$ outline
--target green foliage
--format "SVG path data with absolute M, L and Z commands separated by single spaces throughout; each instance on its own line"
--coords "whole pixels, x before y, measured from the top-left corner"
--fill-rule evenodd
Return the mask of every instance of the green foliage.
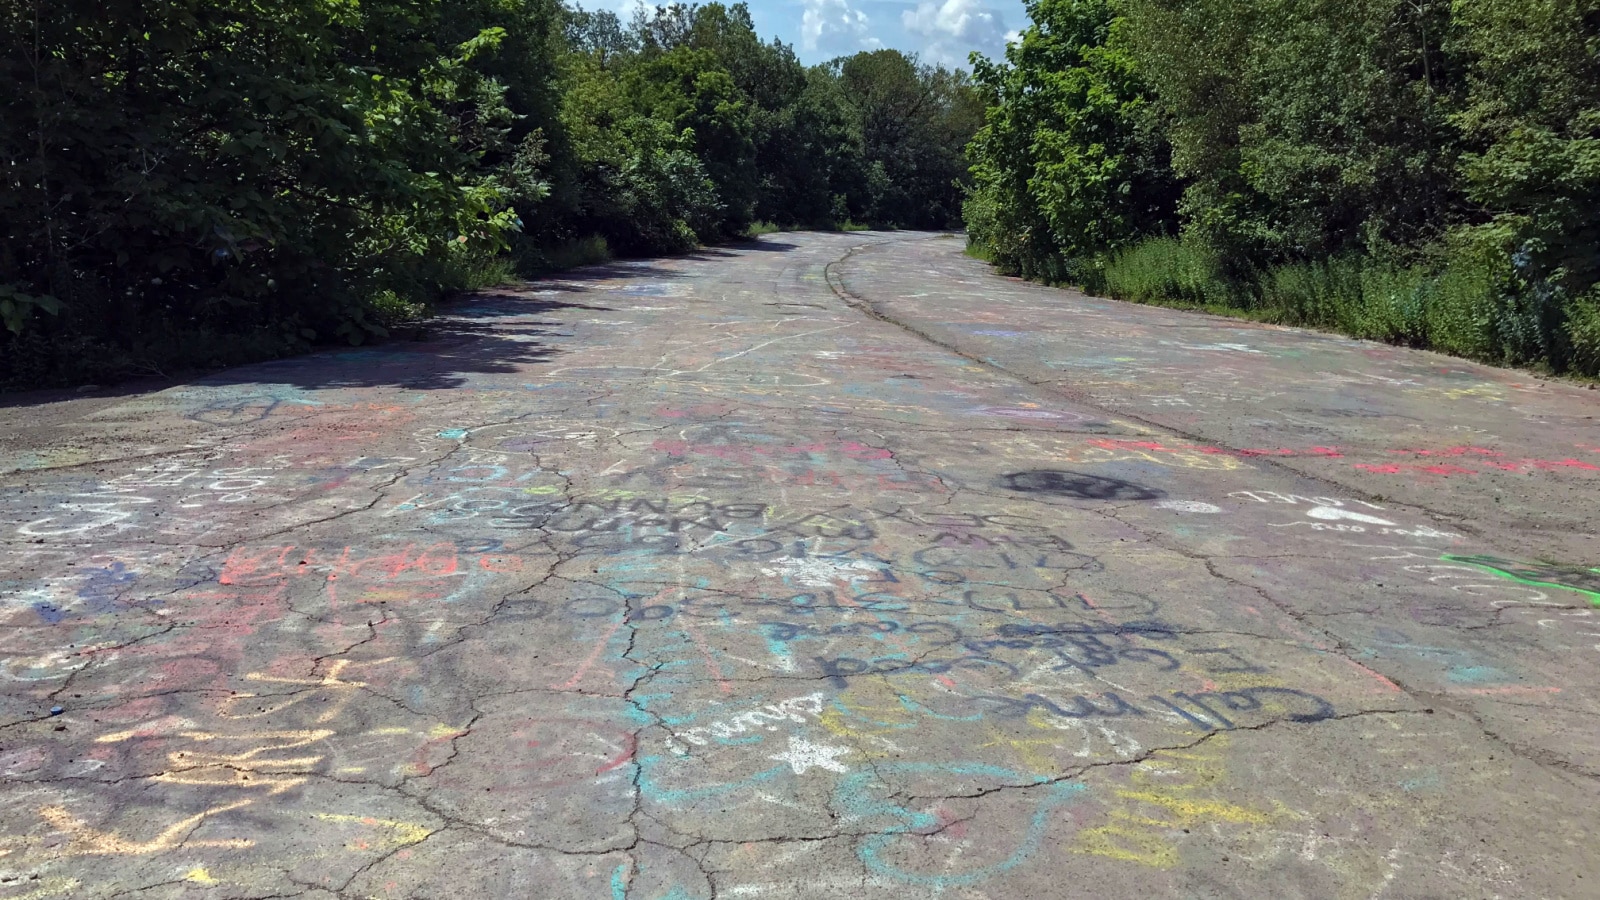
M 859 130 L 867 190 L 851 194 L 848 215 L 879 225 L 909 228 L 945 228 L 959 220 L 966 170 L 962 149 L 982 122 L 982 102 L 963 73 L 918 64 L 915 59 L 893 50 L 877 50 L 837 60 L 827 68 L 837 78 Z
M 1001 65 L 975 59 L 977 78 L 989 104 L 985 125 L 969 148 L 975 180 L 964 209 L 970 236 L 1000 268 L 1049 281 L 1071 280 L 1143 302 L 1196 304 L 1510 364 L 1593 370 L 1595 284 L 1600 281 L 1600 0 L 1031 0 L 1032 24 Z
M 245 0 L 14 0 L 0 12 L 0 385 L 56 383 L 271 357 L 326 342 L 363 343 L 421 315 L 447 293 L 498 282 L 512 270 L 541 271 L 610 255 L 669 251 L 738 236 L 759 219 L 783 226 L 826 226 L 852 217 L 882 226 L 948 227 L 957 221 L 962 148 L 976 128 L 982 105 L 963 77 L 884 50 L 808 70 L 783 43 L 760 41 L 744 5 L 642 7 L 632 22 L 543 0 L 285 0 L 273 4 Z
M 0 320 L 13 335 L 20 335 L 34 311 L 41 311 L 54 315 L 60 312 L 61 305 L 58 299 L 48 295 L 36 296 L 22 292 L 12 285 L 0 284 Z
M 413 305 L 431 301 L 478 258 L 496 251 L 515 222 L 496 160 L 509 156 L 514 122 L 526 128 L 538 107 L 515 108 L 511 85 L 491 76 L 513 49 L 539 58 L 556 8 L 545 0 L 459 0 L 422 7 L 401 3 L 340 4 L 306 0 L 261 5 L 243 0 L 159 0 L 139 3 L 29 2 L 0 6 L 0 152 L 6 184 L 0 192 L 0 281 L 18 296 L 57 298 L 56 316 L 6 317 L 13 334 L 26 327 L 47 347 L 95 347 L 102 358 L 130 359 L 129 372 L 158 366 L 192 346 L 196 360 L 236 357 L 209 351 L 206 336 L 235 334 L 256 353 L 288 352 L 313 339 L 359 342 L 381 334 L 391 296 Z M 25 364 L 15 335 L 0 347 L 0 381 L 70 378 L 62 363 Z M 527 76 L 521 86 L 543 91 L 544 77 Z
M 1143 303 L 1192 306 L 1285 324 L 1322 328 L 1364 338 L 1433 349 L 1502 364 L 1543 364 L 1591 372 L 1600 346 L 1600 289 L 1570 301 L 1557 280 L 1529 281 L 1530 254 L 1522 250 L 1506 256 L 1482 236 L 1459 242 L 1448 254 L 1432 262 L 1400 266 L 1357 254 L 1271 266 L 1246 281 L 1228 277 L 1215 250 L 1206 241 L 1156 237 L 1114 255 L 1105 269 L 1105 287 L 1111 297 Z
M 1370 264 L 1355 255 L 1319 261 L 1287 264 L 1269 271 L 1262 281 L 1260 296 L 1253 301 L 1252 308 L 1272 321 L 1337 330 L 1359 337 L 1421 346 L 1426 343 L 1427 314 L 1435 284 L 1423 267 L 1405 268 Z
M 1129 0 L 1130 40 L 1168 119 L 1175 171 L 1188 181 L 1182 206 L 1187 228 L 1235 259 L 1260 266 L 1288 258 L 1324 256 L 1415 243 L 1435 235 L 1460 195 L 1450 187 L 1453 158 L 1445 129 L 1446 92 L 1441 51 L 1443 0 L 1192 0 Z
M 1158 236 L 1114 254 L 1104 269 L 1104 286 L 1113 298 L 1143 303 L 1173 302 L 1188 305 L 1229 306 L 1233 299 L 1230 285 L 1223 279 L 1220 262 L 1214 252 L 1204 245 Z
M 1573 350 L 1573 368 L 1580 373 L 1590 376 L 1600 376 L 1600 287 L 1596 287 L 1577 299 L 1569 311 L 1568 328 Z
M 1559 271 L 1563 288 L 1576 295 L 1600 279 L 1600 0 L 1456 0 L 1448 44 L 1462 71 L 1463 96 L 1453 116 L 1463 149 L 1461 172 L 1465 194 L 1488 213 L 1495 225 L 1513 236 L 1511 243 L 1529 252 L 1529 265 L 1548 277 Z
M 701 5 L 642 8 L 626 27 L 611 13 L 572 11 L 567 30 L 569 49 L 561 58 L 563 144 L 552 153 L 559 176 L 550 200 L 538 206 L 539 240 L 598 233 L 625 255 L 670 250 L 743 235 L 756 220 L 782 227 L 829 227 L 850 218 L 890 227 L 948 227 L 957 223 L 964 170 L 960 151 L 976 128 L 982 105 L 963 75 L 925 66 L 894 50 L 866 53 L 806 69 L 785 44 L 760 42 L 745 6 Z
M 969 232 L 1003 270 L 1049 281 L 1094 282 L 1108 254 L 1142 236 L 1161 232 L 1172 219 L 1178 190 L 1167 160 L 1167 141 L 1153 125 L 1149 91 L 1121 37 L 1125 20 L 1111 0 L 1029 0 L 1027 6 L 1034 23 L 1008 51 L 1006 65 L 975 58 L 976 78 L 990 104 L 985 122 L 969 149 L 975 183 L 965 209 Z
M 538 246 L 527 240 L 513 241 L 511 270 L 518 275 L 531 277 L 609 261 L 614 258 L 608 242 L 597 234 L 552 245 Z

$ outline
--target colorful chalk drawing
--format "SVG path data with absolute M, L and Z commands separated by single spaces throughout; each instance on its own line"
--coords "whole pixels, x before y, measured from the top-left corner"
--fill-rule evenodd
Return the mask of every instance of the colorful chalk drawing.
M 852 774 L 841 779 L 834 795 L 834 803 L 847 821 L 888 817 L 895 822 L 861 841 L 856 852 L 870 872 L 907 883 L 940 890 L 972 886 L 1000 874 L 1016 869 L 1034 856 L 1056 818 L 1057 809 L 1077 801 L 1087 790 L 1083 784 L 1069 781 L 1056 782 L 986 764 L 895 763 L 877 765 L 873 771 Z M 923 777 L 942 783 L 961 778 L 979 778 L 1038 790 L 1042 795 L 1016 848 L 1004 860 L 955 874 L 931 874 L 911 871 L 888 860 L 889 852 L 898 841 L 943 828 L 948 823 L 932 812 L 914 810 L 878 797 L 885 791 L 880 779 L 897 775 Z
M 1129 776 L 1130 786 L 1113 790 L 1109 809 L 1110 823 L 1078 832 L 1075 851 L 1166 869 L 1177 866 L 1181 858 L 1174 836 L 1208 824 L 1263 825 L 1294 815 L 1281 807 L 1276 812 L 1246 807 L 1215 798 L 1216 791 L 1228 772 L 1221 751 L 1227 746 L 1226 735 L 1219 735 L 1194 750 L 1161 750 L 1134 766 Z
M 396 389 L 393 404 L 351 403 L 347 388 L 315 388 L 318 400 L 220 387 L 184 404 L 212 444 L 35 482 L 1 498 L 13 568 L 0 583 L 0 612 L 19 634 L 0 671 L 24 709 L 0 756 L 9 803 L 0 848 L 8 872 L 41 866 L 37 881 L 0 884 L 0 895 L 87 896 L 155 889 L 263 896 L 293 892 L 278 874 L 323 857 L 361 875 L 349 896 L 447 894 L 463 870 L 430 855 L 478 830 L 519 842 L 503 856 L 570 843 L 595 895 L 681 900 L 707 895 L 702 883 L 654 868 L 630 813 L 704 836 L 703 873 L 770 876 L 720 894 L 1021 896 L 1087 869 L 1132 883 L 1204 861 L 1218 845 L 1266 863 L 1239 877 L 1277 878 L 1276 860 L 1351 841 L 1378 860 L 1390 835 L 1415 825 L 1459 827 L 1432 802 L 1465 787 L 1452 773 L 1377 780 L 1401 802 L 1353 806 L 1263 762 L 1271 741 L 1365 725 L 1320 725 L 1405 703 L 1401 688 L 1359 661 L 1371 646 L 1410 654 L 1461 695 L 1579 689 L 1525 684 L 1425 631 L 1378 630 L 1345 649 L 1303 630 L 1137 524 L 1243 540 L 1268 534 L 1355 546 L 1348 532 L 1452 540 L 1400 506 L 1270 491 L 1321 490 L 1263 465 L 1290 456 L 1348 470 L 1356 450 L 1329 446 L 1218 447 L 1035 394 L 984 369 L 863 344 L 855 329 L 827 329 L 766 372 L 736 366 L 782 336 L 717 325 L 654 365 L 631 344 L 570 350 L 567 368 L 527 367 L 449 388 Z M 1409 576 L 1530 613 L 1563 636 L 1594 634 L 1591 610 L 1540 602 L 1558 586 L 1600 603 L 1600 573 L 1414 548 L 1416 555 L 1355 561 L 1328 580 L 1395 566 Z M 1591 458 L 1523 460 L 1457 447 L 1357 457 L 1429 474 L 1546 470 L 1567 478 L 1592 475 Z M 1259 402 L 1253 370 L 1203 372 L 1159 407 Z M 1350 897 L 1382 891 L 1392 871 L 1343 872 L 1352 848 L 1317 875 Z M 1078 515 L 1050 499 L 1146 498 L 1123 519 Z M 1342 763 L 1319 745 L 1285 766 L 1320 777 Z M 813 852 L 836 865 L 793 874 L 774 861 Z M 1198 343 L 1215 357 L 1260 358 L 1251 344 Z M 1138 378 L 1129 356 L 1088 366 Z M 345 352 L 340 372 L 388 357 Z M 396 887 L 424 867 L 433 887 Z M 1462 856 L 1463 883 L 1488 883 Z M 1294 547 L 1259 565 L 1296 565 Z
M 1470 565 L 1482 570 L 1524 585 L 1570 590 L 1582 595 L 1595 605 L 1600 607 L 1600 567 L 1586 569 L 1557 567 L 1549 564 L 1520 562 L 1491 556 L 1447 554 L 1440 557 L 1442 560 Z

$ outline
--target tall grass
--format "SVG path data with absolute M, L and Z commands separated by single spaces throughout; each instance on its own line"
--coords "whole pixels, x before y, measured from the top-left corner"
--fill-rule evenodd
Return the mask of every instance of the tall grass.
M 1357 337 L 1419 346 L 1427 342 L 1426 312 L 1434 293 L 1435 281 L 1422 267 L 1400 268 L 1370 264 L 1356 257 L 1292 264 L 1273 269 L 1265 275 L 1252 306 L 1272 321 L 1339 331 Z
M 1220 263 L 1215 253 L 1199 245 L 1168 236 L 1150 239 L 1114 255 L 1105 267 L 1103 276 L 1105 288 L 1113 298 L 1143 303 L 1196 305 L 1224 307 L 1234 305 L 1235 293 L 1222 277 Z
M 1596 286 L 1577 299 L 1570 308 L 1567 325 L 1572 345 L 1572 363 L 1575 370 L 1590 376 L 1600 376 L 1600 286 Z
M 773 222 L 762 220 L 758 220 L 750 224 L 746 229 L 744 233 L 744 237 L 749 238 L 755 238 L 763 235 L 781 232 L 785 229 Z
M 1156 237 L 1115 254 L 1103 269 L 1104 286 L 1111 297 L 1143 303 L 1203 307 L 1216 312 L 1344 333 L 1356 337 L 1435 350 L 1501 364 L 1538 365 L 1555 370 L 1600 376 L 1600 287 L 1570 299 L 1559 283 L 1526 278 L 1520 254 L 1481 244 L 1447 248 L 1430 264 L 1404 265 L 1357 257 L 1291 263 L 1230 282 L 1216 253 L 1203 246 L 1171 237 Z

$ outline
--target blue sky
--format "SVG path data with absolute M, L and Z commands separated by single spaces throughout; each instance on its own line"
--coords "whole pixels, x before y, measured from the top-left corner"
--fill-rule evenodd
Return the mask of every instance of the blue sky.
M 1006 37 L 1013 36 L 1027 23 L 1021 0 L 747 0 L 759 34 L 765 39 L 776 37 L 794 47 L 802 63 L 813 64 L 861 50 L 891 48 L 918 53 L 924 61 L 967 69 L 967 55 L 975 49 L 995 59 L 1003 54 Z M 627 19 L 637 0 L 613 0 Z M 595 6 L 611 6 L 607 0 L 600 0 Z

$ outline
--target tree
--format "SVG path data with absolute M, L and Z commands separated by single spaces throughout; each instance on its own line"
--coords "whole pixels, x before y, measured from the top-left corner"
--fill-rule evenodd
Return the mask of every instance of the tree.
M 1188 230 L 1242 266 L 1360 251 L 1379 253 L 1428 241 L 1458 219 L 1459 194 L 1452 189 L 1453 145 L 1446 121 L 1453 86 L 1441 52 L 1443 0 L 1129 0 L 1129 41 L 1168 121 L 1175 171 L 1189 182 L 1182 204 Z
M 965 75 L 919 64 L 916 59 L 894 50 L 877 50 L 835 60 L 829 65 L 859 124 L 870 198 L 850 211 L 868 221 L 900 227 L 923 228 L 947 227 L 958 220 L 963 187 L 968 178 L 961 149 L 981 122 L 981 106 Z
M 1107 254 L 1139 238 L 1174 229 L 1178 184 L 1170 168 L 1169 150 L 1152 107 L 1152 95 L 1121 36 L 1126 23 L 1113 0 L 1030 0 L 1027 7 L 1034 24 L 1008 50 L 1005 65 L 975 57 L 975 74 L 988 102 L 987 121 L 968 148 L 976 185 L 966 205 L 970 237 L 1006 270 L 1053 281 L 1094 282 Z

